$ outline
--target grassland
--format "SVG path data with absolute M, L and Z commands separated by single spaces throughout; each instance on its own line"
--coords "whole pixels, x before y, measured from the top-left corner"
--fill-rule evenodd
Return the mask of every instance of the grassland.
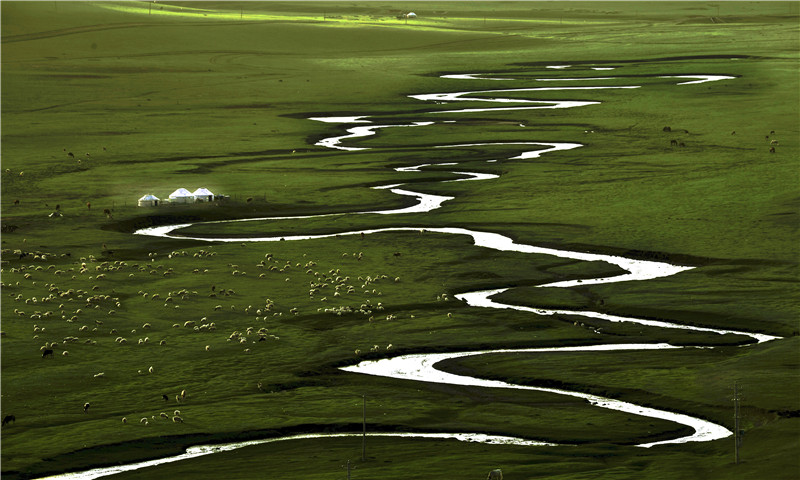
M 22 478 L 178 454 L 188 445 L 280 436 L 291 433 L 360 431 L 361 395 L 367 394 L 369 431 L 477 432 L 512 435 L 574 445 L 567 447 L 517 447 L 438 440 L 371 438 L 365 463 L 357 439 L 289 440 L 118 475 L 133 477 L 252 478 L 254 470 L 288 478 L 344 478 L 344 461 L 354 460 L 353 478 L 477 478 L 500 466 L 507 478 L 797 478 L 800 380 L 798 354 L 798 104 L 798 5 L 793 2 L 441 2 L 385 4 L 381 2 L 192 2 L 167 4 L 92 2 L 2 2 L 2 414 L 17 417 L 2 429 L 2 476 Z M 681 434 L 679 425 L 590 407 L 581 401 L 543 393 L 499 391 L 378 379 L 341 372 L 335 367 L 401 353 L 624 342 L 716 346 L 668 352 L 481 356 L 447 362 L 450 370 L 534 385 L 556 385 L 698 416 L 734 428 L 730 397 L 736 381 L 743 392 L 741 462 L 733 465 L 733 439 L 640 449 L 631 445 Z M 455 226 L 502 233 L 527 244 L 667 260 L 699 267 L 678 276 L 642 282 L 541 290 L 536 284 L 619 273 L 615 266 L 476 248 L 467 237 L 406 232 L 264 244 L 200 242 L 131 235 L 143 226 L 234 218 L 355 212 L 406 207 L 412 200 L 368 187 L 404 181 L 420 192 L 456 197 L 438 210 L 421 215 L 359 215 L 193 226 L 192 234 L 277 236 L 411 225 L 421 228 Z M 454 108 L 487 107 L 478 101 L 437 105 L 408 98 L 411 94 L 544 86 L 534 79 L 612 75 L 591 67 L 615 67 L 610 85 L 641 85 L 638 89 L 515 93 L 520 99 L 597 101 L 601 104 L 563 110 L 431 113 Z M 768 333 L 784 339 L 752 346 L 742 336 L 670 331 L 597 321 L 577 327 L 570 316 L 543 317 L 507 310 L 474 309 L 452 299 L 455 292 L 508 286 L 502 300 L 522 305 L 591 309 L 697 325 Z M 377 135 L 346 142 L 370 150 L 343 152 L 314 145 L 322 138 L 346 134 L 340 125 L 311 121 L 308 116 L 369 115 L 378 123 L 436 122 L 428 127 L 382 129 Z M 181 186 L 234 195 L 228 203 L 148 210 L 135 207 L 136 198 L 150 192 L 162 197 Z M 495 142 L 579 142 L 585 146 L 529 160 L 506 160 L 520 153 L 514 146 L 431 148 L 437 145 Z M 348 295 L 309 295 L 309 283 L 337 277 L 378 279 Z M 499 174 L 497 180 L 441 183 L 458 177 L 450 166 L 398 173 L 395 167 L 459 161 L 458 170 Z M 687 86 L 659 75 L 725 74 L 733 79 Z M 370 315 L 325 313 L 324 309 L 359 305 L 383 306 Z M 489 73 L 511 81 L 443 79 L 446 73 Z M 162 422 L 158 414 L 179 408 L 185 423 Z M 58 342 L 55 358 L 40 358 L 44 342 Z M 188 321 L 216 324 L 199 331 L 182 325 Z M 419 15 L 407 21 L 396 17 L 409 10 Z M 238 331 L 248 344 L 228 339 Z

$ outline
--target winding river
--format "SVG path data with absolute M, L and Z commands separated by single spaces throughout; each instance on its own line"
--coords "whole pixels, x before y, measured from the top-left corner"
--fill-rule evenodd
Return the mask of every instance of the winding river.
M 507 349 L 404 355 L 362 362 L 341 368 L 345 372 L 394 378 L 402 380 L 482 387 L 540 391 L 584 399 L 596 407 L 667 420 L 691 427 L 695 433 L 682 437 L 637 445 L 639 447 L 718 440 L 733 435 L 726 427 L 689 415 L 641 406 L 619 400 L 568 390 L 521 385 L 454 374 L 438 369 L 437 365 L 446 360 L 471 356 L 501 353 L 529 354 L 561 352 L 636 351 L 706 347 L 679 347 L 663 343 L 627 343 L 567 347 Z M 607 255 L 547 248 L 515 242 L 512 238 L 497 233 L 456 227 L 438 228 L 412 226 L 367 229 L 326 234 L 236 238 L 203 237 L 182 235 L 180 230 L 197 223 L 154 227 L 138 230 L 135 234 L 177 239 L 188 239 L 212 242 L 256 242 L 299 241 L 347 235 L 367 235 L 384 232 L 418 232 L 423 229 L 430 234 L 470 236 L 477 248 L 547 255 L 585 261 L 602 261 L 618 266 L 628 272 L 618 276 L 541 284 L 540 288 L 568 288 L 573 286 L 631 281 L 643 281 L 680 274 L 695 267 Z M 414 99 L 441 104 L 456 102 L 485 102 L 515 105 L 499 107 L 434 110 L 427 113 L 463 113 L 508 110 L 577 108 L 601 104 L 594 101 L 531 100 L 501 97 L 494 94 L 563 90 L 638 89 L 639 85 L 617 86 L 596 85 L 482 90 L 411 95 Z M 526 307 L 501 303 L 492 298 L 510 288 L 510 287 L 459 293 L 456 298 L 475 308 L 513 309 L 538 315 L 564 315 L 592 318 L 610 322 L 626 322 L 667 329 L 680 329 L 711 333 L 745 335 L 760 343 L 781 338 L 765 334 L 701 327 L 587 311 Z M 361 435 L 343 433 L 297 435 L 228 444 L 190 447 L 184 454 L 160 459 L 49 477 L 63 479 L 88 479 L 250 446 L 274 442 Z M 385 128 L 422 128 L 436 124 L 431 121 L 373 124 L 367 115 L 314 117 L 309 120 L 345 125 L 346 135 L 329 137 L 319 141 L 316 145 L 344 151 L 359 151 L 367 148 L 342 145 L 347 141 L 373 135 Z M 440 208 L 454 197 L 426 194 L 403 188 L 403 184 L 390 184 L 372 188 L 388 190 L 395 194 L 415 198 L 417 204 L 399 209 L 288 217 L 271 217 L 205 222 L 201 224 L 281 220 L 368 214 L 399 215 L 420 214 Z M 576 143 L 526 142 L 499 142 L 440 145 L 435 148 L 483 147 L 515 145 L 521 153 L 506 160 L 532 160 L 551 152 L 576 149 L 584 146 Z M 446 438 L 459 441 L 532 446 L 555 446 L 551 443 L 521 438 L 469 433 L 376 433 L 369 436 L 397 436 L 419 438 Z M 676 85 L 692 85 L 736 78 L 717 75 L 677 75 L 653 77 L 682 80 Z M 484 74 L 443 75 L 447 79 L 463 81 L 478 80 L 517 81 L 513 78 L 488 77 Z M 480 181 L 494 179 L 497 175 L 460 171 L 452 171 L 463 178 L 448 181 Z M 536 78 L 532 81 L 606 81 L 622 77 L 587 77 L 583 78 Z M 394 169 L 403 172 L 418 172 L 429 166 L 456 166 L 457 163 L 428 163 Z M 568 65 L 555 65 L 548 68 L 562 70 L 572 68 Z

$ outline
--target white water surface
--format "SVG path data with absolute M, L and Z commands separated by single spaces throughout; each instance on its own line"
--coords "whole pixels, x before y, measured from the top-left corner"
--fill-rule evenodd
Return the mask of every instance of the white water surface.
M 361 437 L 364 433 L 332 433 L 330 434 L 300 434 L 282 437 L 212 445 L 200 445 L 187 448 L 185 453 L 169 457 L 123 465 L 97 468 L 81 472 L 67 473 L 38 478 L 38 480 L 91 480 L 105 476 L 191 459 L 211 454 L 231 451 L 247 447 L 272 443 L 300 440 L 317 439 L 331 439 L 349 437 Z M 378 433 L 366 433 L 368 438 L 381 437 L 435 439 L 451 439 L 463 442 L 497 445 L 549 446 L 556 446 L 557 444 L 514 437 L 491 435 L 476 433 L 404 433 L 380 432 Z
M 623 344 L 523 349 L 503 349 L 433 354 L 412 354 L 378 360 L 363 361 L 356 365 L 339 368 L 344 371 L 400 379 L 442 384 L 460 385 L 477 387 L 540 391 L 585 399 L 592 405 L 602 408 L 671 421 L 691 427 L 695 430 L 694 434 L 679 438 L 636 445 L 641 447 L 702 441 L 710 441 L 728 437 L 732 434 L 728 429 L 708 421 L 682 414 L 637 405 L 632 403 L 584 393 L 552 388 L 518 385 L 496 380 L 489 380 L 449 373 L 436 368 L 437 363 L 447 360 L 471 356 L 504 353 L 524 354 L 525 353 L 606 351 L 672 349 L 683 348 L 662 343 L 657 344 Z
M 699 84 L 714 81 L 733 79 L 737 78 L 732 76 L 716 75 L 671 75 L 669 76 L 659 76 L 659 78 L 674 78 L 697 79 L 693 81 L 681 82 L 677 83 L 677 85 L 688 85 Z
M 357 151 L 368 150 L 369 148 L 350 147 L 340 146 L 341 140 L 370 136 L 376 134 L 376 130 L 382 128 L 412 127 L 432 125 L 434 122 L 414 122 L 410 124 L 380 125 L 375 125 L 360 127 L 355 127 L 347 129 L 350 135 L 326 138 L 317 142 L 315 145 L 336 149 L 348 151 Z M 363 118 L 361 117 L 346 117 L 347 119 L 356 118 Z

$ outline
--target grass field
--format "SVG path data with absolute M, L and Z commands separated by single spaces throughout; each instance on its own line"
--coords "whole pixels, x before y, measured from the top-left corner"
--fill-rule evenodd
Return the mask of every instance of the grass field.
M 314 433 L 361 432 L 362 395 L 366 395 L 368 432 L 475 432 L 542 440 L 563 446 L 489 445 L 438 439 L 369 437 L 365 462 L 358 437 L 286 440 L 120 474 L 115 478 L 347 478 L 343 465 L 352 460 L 352 478 L 482 478 L 495 467 L 510 479 L 798 478 L 800 380 L 798 287 L 800 184 L 799 10 L 797 2 L 73 2 L 1 2 L 2 18 L 2 199 L 2 414 L 17 418 L 2 428 L 2 477 L 27 478 L 176 455 L 189 446 Z M 639 448 L 635 444 L 686 435 L 686 426 L 593 407 L 583 401 L 555 394 L 411 382 L 342 372 L 337 367 L 398 354 L 486 349 L 657 342 L 706 347 L 664 351 L 482 355 L 446 361 L 448 371 L 530 385 L 558 386 L 700 417 L 734 429 L 733 384 L 742 391 L 740 460 L 734 465 L 733 439 Z M 230 223 L 201 223 L 178 232 L 187 235 L 245 237 L 335 233 L 391 227 L 458 227 L 507 235 L 519 243 L 677 263 L 697 268 L 674 276 L 646 281 L 552 288 L 535 285 L 621 274 L 615 265 L 477 248 L 468 237 L 427 232 L 388 232 L 289 242 L 207 242 L 132 235 L 140 227 L 230 219 L 331 214 L 338 216 Z M 603 312 L 712 328 L 764 333 L 784 338 L 756 345 L 744 337 L 471 307 L 453 298 L 457 292 L 507 287 L 498 300 L 519 305 Z M 138 197 L 200 187 L 232 196 L 226 203 L 136 208 Z M 377 129 L 375 135 L 341 141 L 352 152 L 315 145 L 360 124 L 325 123 L 309 117 L 365 116 L 377 126 L 431 122 L 423 126 Z M 454 197 L 428 213 L 392 215 L 346 213 L 404 208 L 414 199 L 371 187 L 402 183 L 412 191 Z M 472 93 L 457 101 L 423 102 L 408 95 L 530 88 L 634 85 L 639 88 Z M 531 100 L 599 102 L 576 108 L 460 112 L 453 110 L 528 106 Z M 583 144 L 578 148 L 517 160 L 526 142 Z M 333 297 L 333 278 L 351 278 L 354 292 Z M 457 182 L 457 171 L 500 175 L 492 180 Z M 686 85 L 680 76 L 720 75 L 732 78 Z M 159 418 L 179 408 L 183 424 Z M 41 346 L 55 342 L 53 358 L 42 358 Z M 407 172 L 395 168 L 452 162 Z M 449 74 L 483 74 L 471 79 L 442 78 Z M 481 98 L 507 98 L 521 102 L 486 103 Z M 332 285 L 312 295 L 310 283 Z

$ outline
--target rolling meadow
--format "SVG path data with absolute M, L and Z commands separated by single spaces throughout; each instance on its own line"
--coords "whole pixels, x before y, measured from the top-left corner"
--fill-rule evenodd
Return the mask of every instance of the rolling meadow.
M 36 478 L 176 456 L 197 445 L 266 442 L 118 473 L 113 478 L 480 478 L 499 467 L 507 479 L 797 478 L 800 473 L 800 371 L 798 309 L 800 134 L 798 67 L 800 10 L 795 2 L 1 2 L 2 255 L 0 408 L 3 418 L 1 464 L 3 478 Z M 721 439 L 641 446 L 692 435 L 692 427 L 664 419 L 600 407 L 583 399 L 550 392 L 405 380 L 346 371 L 342 368 L 403 355 L 502 350 L 443 360 L 436 368 L 458 375 L 575 392 L 691 416 L 738 432 Z M 150 192 L 163 200 L 179 187 L 207 189 L 230 198 L 207 203 L 137 207 L 137 199 Z M 682 272 L 634 281 L 596 281 L 628 273 L 607 256 L 686 267 Z M 522 245 L 595 255 L 591 258 L 479 246 L 464 231 L 494 233 Z M 496 289 L 494 301 L 520 308 L 478 308 L 463 300 L 463 293 Z M 464 433 L 546 443 L 460 441 L 435 435 Z M 659 344 L 659 350 L 583 351 L 582 347 Z M 574 351 L 512 351 L 575 346 Z

